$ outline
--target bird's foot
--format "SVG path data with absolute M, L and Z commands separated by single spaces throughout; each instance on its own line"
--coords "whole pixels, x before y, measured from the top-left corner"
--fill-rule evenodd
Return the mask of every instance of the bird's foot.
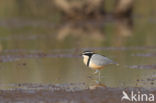
M 102 81 L 96 80 L 95 79 L 96 84 L 100 84 L 101 82 Z

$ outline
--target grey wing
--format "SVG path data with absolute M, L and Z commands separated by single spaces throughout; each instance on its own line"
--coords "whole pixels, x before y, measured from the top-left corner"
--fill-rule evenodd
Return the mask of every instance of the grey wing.
M 113 64 L 117 64 L 115 62 L 108 58 L 104 56 L 98 54 L 94 54 L 91 59 L 92 62 L 98 65 L 102 65 Z

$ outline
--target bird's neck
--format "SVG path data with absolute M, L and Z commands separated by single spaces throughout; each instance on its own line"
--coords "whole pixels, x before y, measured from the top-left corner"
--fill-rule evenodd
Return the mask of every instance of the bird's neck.
M 84 56 L 84 59 L 83 60 L 85 65 L 87 65 L 89 67 L 91 56 Z
M 83 56 L 83 61 L 85 65 L 87 65 L 89 58 L 89 56 Z

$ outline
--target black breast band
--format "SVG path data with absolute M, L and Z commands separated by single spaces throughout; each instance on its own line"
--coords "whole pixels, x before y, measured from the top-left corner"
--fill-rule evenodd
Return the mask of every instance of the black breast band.
M 89 67 L 90 61 L 93 54 L 88 55 L 89 57 L 89 58 L 87 62 L 87 66 Z

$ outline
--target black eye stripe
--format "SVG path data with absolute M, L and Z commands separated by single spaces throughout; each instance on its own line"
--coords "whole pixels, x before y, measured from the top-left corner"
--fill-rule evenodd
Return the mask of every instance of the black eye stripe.
M 90 56 L 90 55 L 94 54 L 94 52 L 88 51 L 84 52 L 83 51 L 82 55 L 86 55 Z
M 88 53 L 86 54 L 82 54 L 88 56 L 89 56 L 89 57 L 93 55 L 95 53 Z

